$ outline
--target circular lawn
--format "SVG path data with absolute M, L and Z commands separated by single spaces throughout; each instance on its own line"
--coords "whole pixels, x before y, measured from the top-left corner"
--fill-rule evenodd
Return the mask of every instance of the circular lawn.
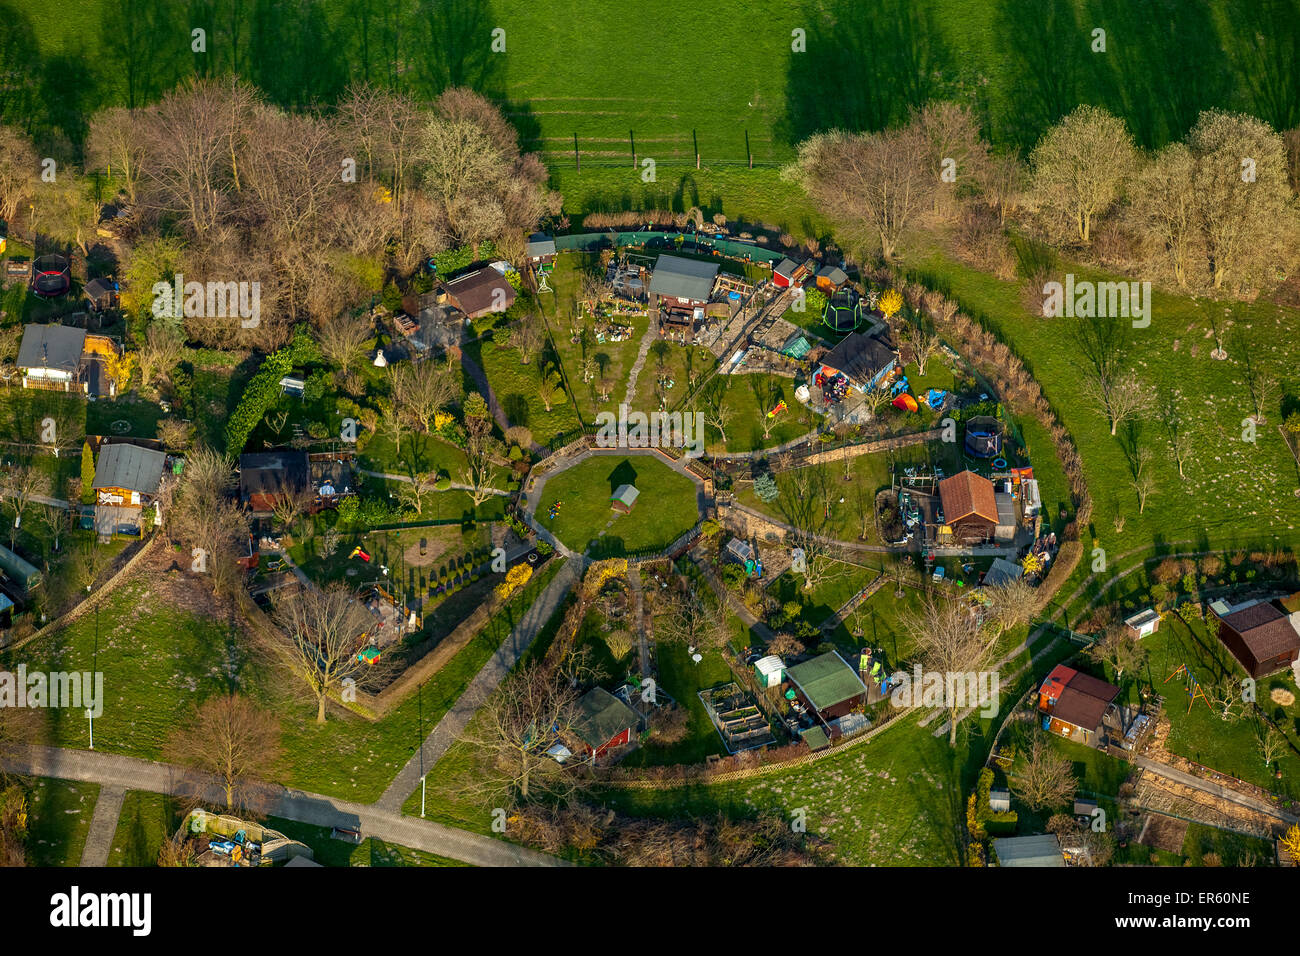
M 619 455 L 594 455 L 569 468 L 548 477 L 534 518 L 572 550 L 582 552 L 590 546 L 590 555 L 597 558 L 618 557 L 628 553 L 664 548 L 694 526 L 698 519 L 697 484 L 652 454 L 627 454 Z M 628 514 L 612 510 L 612 496 L 624 485 L 631 485 L 639 492 Z M 559 507 L 554 517 L 550 516 L 551 509 L 558 501 Z

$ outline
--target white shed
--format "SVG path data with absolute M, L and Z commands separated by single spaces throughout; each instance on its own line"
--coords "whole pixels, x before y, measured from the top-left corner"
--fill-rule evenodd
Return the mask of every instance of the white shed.
M 782 658 L 776 655 L 768 655 L 755 662 L 754 667 L 757 680 L 762 688 L 778 687 L 783 683 L 785 675 L 785 667 Z

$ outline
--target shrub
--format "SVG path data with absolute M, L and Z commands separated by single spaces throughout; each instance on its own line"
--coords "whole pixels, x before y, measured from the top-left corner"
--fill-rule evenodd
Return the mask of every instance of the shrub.
M 504 580 L 496 586 L 495 591 L 498 597 L 504 600 L 508 598 L 527 582 L 532 577 L 532 568 L 526 564 L 519 564 L 509 570 Z
M 754 484 L 755 493 L 762 501 L 770 503 L 779 497 L 779 490 L 775 480 L 771 473 L 765 472 L 756 478 Z

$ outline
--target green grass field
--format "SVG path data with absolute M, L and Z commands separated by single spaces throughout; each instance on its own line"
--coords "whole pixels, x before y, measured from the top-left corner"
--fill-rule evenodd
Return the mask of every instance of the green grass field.
M 591 548 L 593 555 L 610 556 L 668 546 L 698 521 L 695 483 L 653 456 L 632 454 L 627 457 L 597 455 L 548 478 L 534 517 L 573 550 Z M 610 498 L 618 486 L 629 482 L 641 492 L 630 514 L 619 514 L 610 508 Z M 556 519 L 548 518 L 548 511 L 555 502 L 562 503 Z
M 1294 313 L 1266 303 L 1230 307 L 1153 291 L 1151 327 L 1132 330 L 1127 360 L 1151 389 L 1178 393 L 1190 442 L 1184 480 L 1180 480 L 1167 437 L 1151 410 L 1138 419 L 1132 431 L 1112 437 L 1103 412 L 1085 393 L 1085 375 L 1060 323 L 1031 314 L 1022 303 L 1019 286 L 960 265 L 937 251 L 916 264 L 915 273 L 955 296 L 970 314 L 986 323 L 1014 348 L 1038 380 L 1078 446 L 1095 505 L 1091 532 L 1108 552 L 1117 554 L 1156 542 L 1204 540 L 1219 544 L 1264 545 L 1292 540 L 1300 519 L 1296 467 L 1276 428 L 1280 412 L 1272 407 L 1268 424 L 1256 428 L 1255 442 L 1243 441 L 1243 418 L 1253 413 L 1242 367 L 1243 348 L 1227 336 L 1229 360 L 1220 362 L 1208 357 L 1214 343 L 1207 309 L 1213 308 L 1221 328 L 1229 320 L 1248 344 L 1256 364 L 1272 369 L 1280 378 L 1282 395 L 1294 395 L 1299 387 L 1289 334 Z M 1154 453 L 1155 489 L 1142 515 L 1131 483 L 1132 448 L 1149 447 Z M 1063 262 L 1058 268 L 1086 278 L 1109 278 Z M 1028 433 L 1036 466 L 1049 446 L 1035 441 Z M 1042 490 L 1048 517 L 1055 491 Z
M 43 867 L 79 865 L 100 789 L 98 785 L 46 778 L 35 778 L 26 790 L 28 809 L 27 865 Z
M 224 624 L 174 607 L 152 595 L 146 582 L 137 577 L 114 591 L 100 611 L 97 643 L 95 614 L 88 614 L 57 634 L 43 637 L 22 648 L 23 658 L 30 670 L 98 670 L 104 672 L 105 706 L 95 725 L 95 748 L 149 759 L 159 759 L 174 727 L 205 697 L 238 689 L 281 719 L 282 765 L 268 770 L 270 778 L 301 789 L 364 801 L 375 800 L 415 751 L 418 742 L 448 710 L 563 562 L 553 559 L 438 673 L 381 719 L 373 722 L 332 707 L 325 726 L 315 724 L 315 704 L 303 699 L 296 682 L 274 662 L 264 660 Z M 49 744 L 76 749 L 88 746 L 86 721 L 81 715 L 50 709 L 42 737 Z

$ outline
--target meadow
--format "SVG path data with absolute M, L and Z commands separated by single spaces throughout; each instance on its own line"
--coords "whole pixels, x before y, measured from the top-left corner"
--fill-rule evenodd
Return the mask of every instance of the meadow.
M 362 801 L 374 801 L 415 751 L 418 743 L 452 705 L 563 563 L 557 558 L 548 563 L 491 621 L 432 678 L 380 720 L 370 721 L 332 706 L 325 726 L 314 723 L 315 705 L 303 697 L 298 681 L 224 622 L 177 607 L 137 575 L 108 596 L 98 616 L 88 613 L 68 627 L 0 657 L 3 666 L 13 669 L 21 659 L 30 670 L 97 670 L 104 673 L 104 712 L 95 722 L 96 749 L 148 759 L 161 759 L 172 730 L 203 700 L 218 693 L 240 692 L 275 714 L 280 720 L 282 759 L 266 776 L 292 787 Z M 50 709 L 41 739 L 48 744 L 77 749 L 88 746 L 88 725 L 81 714 Z
M 610 456 L 599 454 L 548 478 L 536 511 L 535 519 L 573 550 L 591 549 L 593 556 L 607 556 L 666 547 L 698 521 L 696 487 L 691 480 L 650 455 Z M 609 501 L 618 486 L 631 483 L 640 493 L 628 515 L 612 511 Z M 559 508 L 556 518 L 549 518 L 549 509 L 558 502 Z

